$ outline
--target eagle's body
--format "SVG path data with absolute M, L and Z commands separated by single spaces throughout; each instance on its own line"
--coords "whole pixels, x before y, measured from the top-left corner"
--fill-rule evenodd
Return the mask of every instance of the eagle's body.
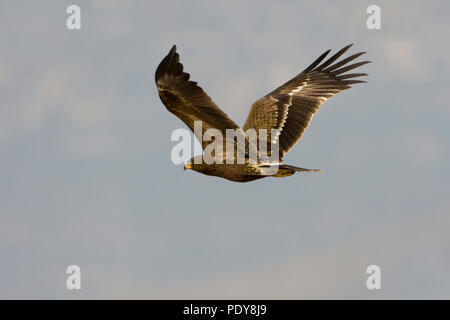
M 232 163 L 228 164 L 224 163 L 220 164 L 207 164 L 203 162 L 198 164 L 195 164 L 191 161 L 186 164 L 185 169 L 192 169 L 206 175 L 222 177 L 222 178 L 236 182 L 247 182 L 257 180 L 268 176 L 277 177 L 284 177 L 289 176 L 297 172 L 305 171 L 306 172 L 323 171 L 321 170 L 299 168 L 287 165 L 279 164 L 281 165 L 260 163 L 256 164 L 252 164 L 247 161 L 243 164 Z
M 342 49 L 326 61 L 321 62 L 330 51 L 325 52 L 300 74 L 254 103 L 251 108 L 247 119 L 241 131 L 246 132 L 253 130 L 264 133 L 258 136 L 255 144 L 259 146 L 268 141 L 266 148 L 269 156 L 276 156 L 277 161 L 254 159 L 248 148 L 250 142 L 246 140 L 246 147 L 244 152 L 245 162 L 240 164 L 236 161 L 229 163 L 224 160 L 229 156 L 225 151 L 221 160 L 213 163 L 204 159 L 204 155 L 199 157 L 193 158 L 185 165 L 185 169 L 192 169 L 203 174 L 221 177 L 235 182 L 248 182 L 269 176 L 278 177 L 290 176 L 296 172 L 312 172 L 321 170 L 300 168 L 282 164 L 283 157 L 295 144 L 301 137 L 313 116 L 327 99 L 341 91 L 350 88 L 351 84 L 366 82 L 353 78 L 368 75 L 364 73 L 346 73 L 351 70 L 369 62 L 365 61 L 346 65 L 351 61 L 363 54 L 364 52 L 352 55 L 338 62 L 334 63 L 351 45 Z M 177 47 L 173 46 L 170 52 L 162 61 L 156 70 L 155 79 L 160 97 L 167 109 L 183 121 L 195 134 L 205 149 L 210 142 L 203 139 L 205 132 L 210 129 L 216 129 L 225 137 L 228 129 L 240 130 L 239 126 L 228 117 L 195 82 L 189 80 L 189 74 L 183 72 L 183 67 L 176 52 Z M 201 121 L 201 133 L 194 131 L 194 121 Z
M 203 163 L 197 164 L 192 164 L 188 163 L 186 168 L 189 168 L 207 175 L 221 177 L 225 179 L 237 182 L 247 182 L 259 179 L 264 178 L 259 167 L 253 164 L 238 164 L 234 163 L 230 164 L 207 164 Z

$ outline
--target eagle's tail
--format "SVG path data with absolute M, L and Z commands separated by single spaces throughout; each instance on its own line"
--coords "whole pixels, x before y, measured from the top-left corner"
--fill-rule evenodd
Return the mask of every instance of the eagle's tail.
M 325 170 L 321 169 L 310 169 L 297 167 L 289 165 L 282 165 L 281 164 L 280 169 L 284 169 L 293 170 L 296 172 L 322 172 Z
M 289 165 L 280 165 L 278 169 L 278 172 L 273 176 L 278 177 L 284 177 L 292 175 L 297 172 L 323 172 L 323 170 L 321 169 L 313 169 L 301 168 Z
M 259 167 L 261 171 L 261 175 L 271 176 L 276 177 L 284 177 L 292 175 L 296 173 L 297 172 L 323 172 L 323 170 L 319 169 L 313 169 L 301 168 L 289 165 L 280 164 L 276 163 L 277 164 L 273 163 L 271 164 L 267 164 L 259 165 Z

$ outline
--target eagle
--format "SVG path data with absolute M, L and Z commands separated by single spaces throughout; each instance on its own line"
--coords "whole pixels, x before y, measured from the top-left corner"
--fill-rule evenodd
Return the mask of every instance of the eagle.
M 247 182 L 267 177 L 286 177 L 298 172 L 318 172 L 324 170 L 300 168 L 283 163 L 283 158 L 302 136 L 314 115 L 323 103 L 340 91 L 348 89 L 354 84 L 367 82 L 357 78 L 368 75 L 364 73 L 348 73 L 352 70 L 370 62 L 366 61 L 355 62 L 354 60 L 367 52 L 359 52 L 342 59 L 341 57 L 353 44 L 349 44 L 325 60 L 331 50 L 327 50 L 298 75 L 258 100 L 252 104 L 246 121 L 241 128 L 222 111 L 195 81 L 190 80 L 190 75 L 184 71 L 175 44 L 159 64 L 155 73 L 155 79 L 159 96 L 166 108 L 186 124 L 202 144 L 203 154 L 192 158 L 184 166 L 184 170 L 190 169 L 206 175 L 215 176 L 237 182 Z M 225 140 L 227 144 L 226 152 L 213 150 L 214 158 L 224 161 L 209 161 L 205 155 L 205 151 L 210 142 L 204 136 L 209 129 L 224 135 L 233 130 L 245 138 L 244 144 L 240 144 L 235 137 Z M 250 140 L 246 134 L 250 129 L 264 134 L 257 134 L 255 139 Z M 265 144 L 265 157 L 260 157 L 260 147 Z M 236 149 L 244 161 L 228 161 L 236 159 Z M 201 123 L 201 130 L 195 130 L 196 123 Z M 256 158 L 252 154 L 253 147 L 256 147 Z

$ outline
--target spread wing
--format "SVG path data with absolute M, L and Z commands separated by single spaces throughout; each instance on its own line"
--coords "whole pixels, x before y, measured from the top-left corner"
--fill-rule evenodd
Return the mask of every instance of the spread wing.
M 219 129 L 225 138 L 226 133 L 226 129 L 235 129 L 239 128 L 212 100 L 195 82 L 189 80 L 190 74 L 183 72 L 183 66 L 179 61 L 179 56 L 174 45 L 168 54 L 159 65 L 155 74 L 155 79 L 160 98 L 168 110 L 174 114 L 180 119 L 194 132 L 194 121 L 202 121 L 202 136 L 207 129 Z M 203 141 L 202 137 L 197 136 L 197 138 L 202 144 L 203 149 L 211 141 Z
M 347 64 L 366 52 L 354 54 L 335 63 L 352 45 L 348 45 L 324 62 L 320 64 L 331 50 L 328 50 L 297 76 L 254 103 L 251 108 L 247 119 L 243 127 L 244 131 L 250 128 L 268 130 L 268 140 L 273 144 L 278 143 L 280 160 L 295 144 L 299 140 L 309 124 L 313 116 L 324 102 L 339 92 L 349 88 L 352 84 L 366 82 L 361 80 L 355 80 L 355 78 L 368 75 L 364 73 L 346 73 L 349 71 L 370 62 L 366 61 L 354 63 L 349 65 Z M 270 135 L 270 129 L 275 129 L 275 135 Z

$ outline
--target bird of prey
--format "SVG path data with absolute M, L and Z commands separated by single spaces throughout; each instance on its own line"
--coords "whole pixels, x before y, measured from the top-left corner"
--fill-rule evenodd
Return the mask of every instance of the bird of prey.
M 247 182 L 270 176 L 275 177 L 284 177 L 292 175 L 297 172 L 310 172 L 323 171 L 316 169 L 308 169 L 282 164 L 283 157 L 295 144 L 306 130 L 313 116 L 324 102 L 339 92 L 349 88 L 353 84 L 366 82 L 356 78 L 368 75 L 364 73 L 347 73 L 352 70 L 371 61 L 354 62 L 354 60 L 366 52 L 362 52 L 351 55 L 344 59 L 337 60 L 353 45 L 346 46 L 325 61 L 324 60 L 331 50 L 326 51 L 298 75 L 260 99 L 253 103 L 246 121 L 242 128 L 232 121 L 195 82 L 190 80 L 190 74 L 183 72 L 183 66 L 179 60 L 175 44 L 159 65 L 155 74 L 155 79 L 159 95 L 166 108 L 185 123 L 194 133 L 203 146 L 203 155 L 195 157 L 185 164 L 184 169 L 191 169 L 204 174 L 223 178 L 237 182 Z M 268 144 L 266 150 L 268 154 L 277 156 L 276 161 L 269 160 L 262 158 L 254 162 L 250 154 L 249 141 L 245 139 L 245 147 L 239 146 L 233 137 L 232 147 L 238 149 L 244 154 L 244 161 L 238 162 L 234 161 L 206 161 L 205 154 L 205 149 L 210 142 L 205 140 L 203 136 L 208 129 L 214 129 L 225 135 L 229 129 L 245 132 L 249 129 L 259 131 L 263 129 L 265 133 L 256 137 L 258 147 L 263 142 Z M 225 160 L 231 154 L 227 152 L 215 155 L 221 157 Z M 195 124 L 198 120 L 201 124 L 201 130 L 194 130 Z

